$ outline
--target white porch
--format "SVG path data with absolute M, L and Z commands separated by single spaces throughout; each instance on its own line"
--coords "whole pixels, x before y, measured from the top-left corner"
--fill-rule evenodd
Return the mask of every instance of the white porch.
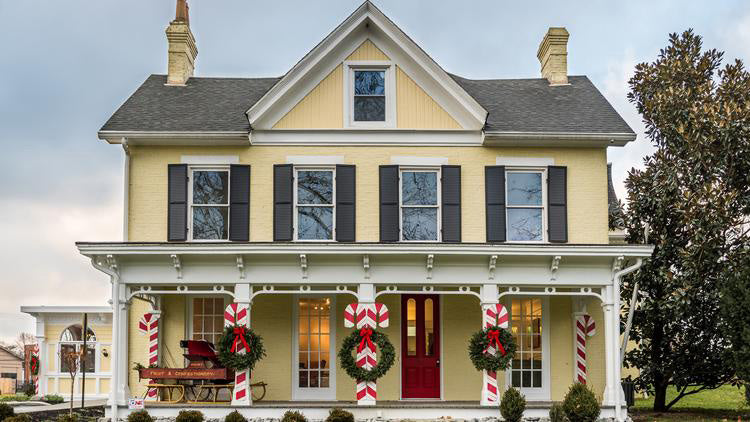
M 652 248 L 647 246 L 490 244 L 375 244 L 181 243 L 78 243 L 81 253 L 91 258 L 94 266 L 111 276 L 114 302 L 119 304 L 113 319 L 114 354 L 112 394 L 108 414 L 127 411 L 129 361 L 126 353 L 129 304 L 133 297 L 158 297 L 162 295 L 224 295 L 234 302 L 251 306 L 256 298 L 266 295 L 314 295 L 349 296 L 352 302 L 377 303 L 386 295 L 427 294 L 448 297 L 456 295 L 475 297 L 477 305 L 498 304 L 511 297 L 551 297 L 596 298 L 603 308 L 603 319 L 598 328 L 603 333 L 605 348 L 605 381 L 602 417 L 626 418 L 620 386 L 619 277 L 639 268 L 642 259 L 650 255 Z M 459 418 L 497 415 L 497 406 L 481 406 L 479 400 L 481 385 L 476 385 L 477 400 L 473 402 L 443 400 L 437 401 L 380 401 L 365 407 L 348 401 L 322 402 L 296 401 L 258 402 L 249 406 L 197 405 L 209 417 L 222 416 L 236 408 L 249 417 L 279 416 L 287 409 L 299 409 L 312 419 L 323 418 L 331 406 L 351 407 L 356 417 L 425 418 L 448 416 Z M 546 416 L 550 403 L 548 398 L 530 401 L 527 416 Z M 152 415 L 175 414 L 176 407 L 156 404 L 148 407 Z M 466 350 L 462 338 L 460 349 Z M 192 405 L 178 404 L 182 409 Z

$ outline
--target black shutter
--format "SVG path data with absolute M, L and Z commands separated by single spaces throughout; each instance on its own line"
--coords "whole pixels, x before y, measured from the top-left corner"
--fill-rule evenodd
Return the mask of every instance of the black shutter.
M 548 236 L 550 242 L 564 243 L 568 241 L 567 224 L 567 168 L 563 166 L 549 166 L 547 175 L 548 191 Z
M 187 164 L 168 164 L 168 241 L 187 241 L 187 222 L 188 168 Z
M 380 242 L 395 242 L 399 241 L 399 168 L 397 165 L 381 165 L 379 170 L 380 224 Z
M 356 187 L 356 167 L 353 165 L 336 165 L 336 240 L 340 242 L 354 242 L 355 238 L 356 212 L 355 213 Z
M 442 239 L 443 242 L 461 242 L 461 167 L 456 165 L 444 165 L 441 169 L 441 173 Z
M 274 241 L 291 241 L 293 238 L 293 166 L 289 164 L 274 165 L 274 198 L 273 225 Z
M 234 241 L 249 241 L 249 212 L 250 190 L 250 165 L 230 165 L 230 205 L 229 216 L 230 220 L 229 229 L 229 240 Z
M 505 177 L 505 166 L 485 166 L 485 191 L 486 213 L 486 242 L 506 242 L 506 236 Z

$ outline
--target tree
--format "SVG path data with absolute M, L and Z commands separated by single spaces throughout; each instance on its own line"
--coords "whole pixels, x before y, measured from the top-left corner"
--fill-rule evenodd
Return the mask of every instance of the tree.
M 681 35 L 671 34 L 668 45 L 653 63 L 640 63 L 630 82 L 629 98 L 643 118 L 648 139 L 657 147 L 656 153 L 644 158 L 645 170 L 630 170 L 626 185 L 628 192 L 628 211 L 625 219 L 629 242 L 643 242 L 646 223 L 650 229 L 649 242 L 656 247 L 653 254 L 640 271 L 624 279 L 622 298 L 627 312 L 634 284 L 638 281 L 641 300 L 633 321 L 632 339 L 639 342 L 640 348 L 626 353 L 626 363 L 641 369 L 636 385 L 654 394 L 654 411 L 666 411 L 684 396 L 719 387 L 733 379 L 736 365 L 731 351 L 737 346 L 727 334 L 733 323 L 722 300 L 729 270 L 739 264 L 740 253 L 748 244 L 748 234 L 743 224 L 750 213 L 750 151 L 748 133 L 750 129 L 750 79 L 740 60 L 720 69 L 723 53 L 713 50 L 703 51 L 701 37 L 688 30 Z M 679 392 L 674 400 L 666 403 L 666 389 L 673 384 Z
M 70 351 L 66 351 L 61 349 L 59 353 L 60 357 L 60 362 L 65 363 L 71 379 L 70 403 L 69 414 L 73 416 L 74 389 L 75 385 L 75 379 L 78 372 L 79 364 L 81 360 L 82 352 L 78 352 L 74 350 Z

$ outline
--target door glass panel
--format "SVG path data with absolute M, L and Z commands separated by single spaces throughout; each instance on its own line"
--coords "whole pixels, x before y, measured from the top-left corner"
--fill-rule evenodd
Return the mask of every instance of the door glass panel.
M 513 387 L 528 388 L 542 388 L 543 361 L 542 348 L 542 299 L 514 299 L 511 304 L 511 331 L 518 346 L 515 358 L 512 362 L 511 369 L 511 383 Z
M 330 336 L 329 332 L 330 322 L 331 302 L 330 298 L 304 298 L 299 300 L 298 307 L 298 341 L 299 365 L 298 388 L 328 388 L 330 384 L 330 375 L 328 370 L 330 363 Z
M 416 340 L 416 299 L 409 299 L 407 302 L 407 356 L 416 356 L 417 349 Z
M 433 304 L 433 300 L 429 298 L 425 300 L 424 308 L 425 318 L 424 326 L 425 336 L 425 356 L 434 356 L 434 321 Z

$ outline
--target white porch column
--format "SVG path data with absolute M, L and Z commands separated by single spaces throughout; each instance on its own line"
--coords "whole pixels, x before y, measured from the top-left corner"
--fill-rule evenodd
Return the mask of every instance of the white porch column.
M 356 391 L 357 404 L 361 406 L 372 406 L 376 404 L 377 400 L 377 384 L 373 381 L 363 381 L 357 380 Z M 355 322 L 357 319 L 356 315 L 363 311 L 366 312 L 370 308 L 374 313 L 375 307 L 375 289 L 374 284 L 368 283 L 363 283 L 358 286 L 358 303 L 355 312 Z M 368 346 L 365 346 L 362 351 L 357 354 L 357 362 L 363 361 L 365 356 L 371 355 L 375 359 L 375 352 L 371 350 Z M 363 328 L 368 328 L 375 329 L 377 326 L 377 319 L 373 319 L 372 324 L 365 324 L 364 320 L 355 325 L 356 329 Z M 370 370 L 370 365 L 365 363 L 364 368 Z
M 48 389 L 46 376 L 49 356 L 48 356 L 45 332 L 45 320 L 43 314 L 38 314 L 36 317 L 36 331 L 35 335 L 38 349 L 39 361 L 38 375 L 36 377 L 32 376 L 28 377 L 36 383 L 37 395 L 41 397 L 47 394 L 47 389 Z
M 483 330 L 487 324 L 496 325 L 496 316 L 492 322 L 488 321 L 488 309 L 496 309 L 499 302 L 499 293 L 498 286 L 494 284 L 484 284 L 480 290 L 481 302 L 480 302 L 482 317 L 481 327 Z M 497 372 L 493 372 L 483 371 L 480 405 L 485 406 L 499 406 L 499 384 L 497 378 Z
M 605 366 L 606 382 L 603 400 L 603 405 L 609 406 L 613 406 L 617 403 L 618 391 L 621 389 L 618 387 L 619 381 L 618 377 L 619 371 L 616 367 L 619 363 L 619 359 L 617 358 L 618 336 L 616 335 L 619 330 L 619 316 L 615 309 L 614 289 L 608 285 L 605 290 L 605 301 L 602 305 L 604 315 L 605 329 Z
M 251 325 L 251 286 L 247 283 L 237 283 L 235 286 L 235 295 L 234 300 L 237 306 L 233 309 L 234 324 L 239 325 L 243 324 L 249 329 Z M 248 406 L 252 405 L 252 391 L 250 386 L 251 374 L 249 370 L 235 372 L 235 387 L 232 393 L 231 406 Z M 245 353 L 243 347 L 237 353 Z M 229 305 L 227 312 L 234 306 Z M 229 324 L 225 318 L 225 325 Z

